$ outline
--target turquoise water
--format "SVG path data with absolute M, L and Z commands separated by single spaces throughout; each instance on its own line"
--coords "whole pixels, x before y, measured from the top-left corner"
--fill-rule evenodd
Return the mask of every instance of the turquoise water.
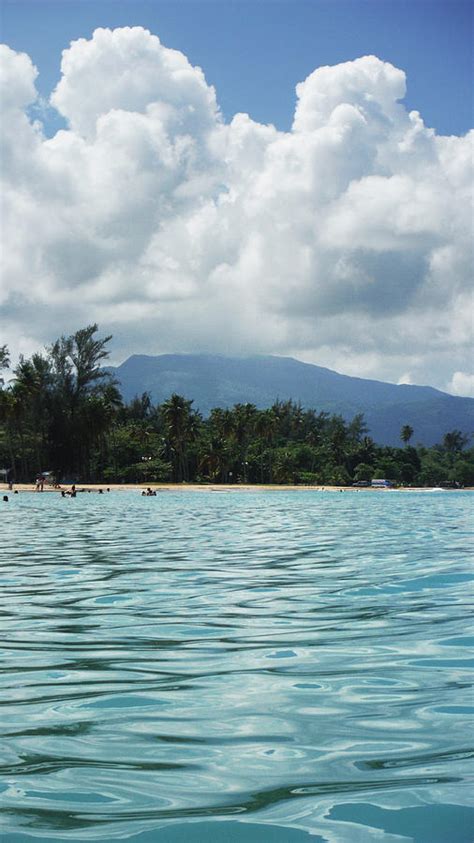
M 2 593 L 0 726 L 1 734 L 2 843 L 41 840 L 107 841 L 125 839 L 147 843 L 364 843 L 371 840 L 461 843 L 474 839 L 471 793 L 473 631 L 469 621 L 473 574 L 469 564 L 473 526 L 471 493 L 428 493 L 234 492 L 188 491 L 143 498 L 137 493 L 81 494 L 73 500 L 50 494 L 19 494 L 1 506 L 0 588 Z

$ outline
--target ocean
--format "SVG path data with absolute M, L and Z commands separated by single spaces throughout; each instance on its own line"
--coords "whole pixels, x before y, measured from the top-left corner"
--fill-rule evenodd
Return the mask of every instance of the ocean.
M 400 492 L 228 491 L 164 491 L 145 499 L 139 492 L 83 493 L 72 499 L 55 494 L 13 494 L 0 508 L 1 674 L 0 695 L 2 842 L 131 840 L 137 843 L 360 843 L 371 842 L 466 843 L 474 838 L 472 795 L 472 582 L 473 493 L 467 492 Z

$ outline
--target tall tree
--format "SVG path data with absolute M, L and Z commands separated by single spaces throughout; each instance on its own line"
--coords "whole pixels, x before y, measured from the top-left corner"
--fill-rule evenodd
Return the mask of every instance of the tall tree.
M 445 450 L 449 453 L 453 453 L 461 451 L 468 442 L 468 437 L 464 435 L 461 431 L 457 430 L 453 430 L 445 434 L 443 438 L 443 446 Z
M 189 445 L 194 439 L 197 432 L 198 416 L 191 408 L 193 401 L 173 393 L 170 398 L 161 405 L 161 411 L 171 452 L 171 460 L 173 468 L 173 478 L 177 483 L 188 479 L 188 451 Z
M 414 430 L 408 423 L 401 428 L 400 437 L 403 443 L 407 446 L 414 433 Z
M 223 482 L 228 482 L 233 462 L 237 459 L 236 430 L 236 420 L 232 411 L 227 409 L 214 408 L 211 412 L 206 426 L 208 434 L 208 438 L 204 447 L 206 459 L 201 460 L 201 465 L 207 469 L 208 473 L 213 474 L 215 479 L 219 478 Z
M 6 344 L 0 347 L 0 371 L 9 368 L 10 361 L 8 348 Z M 0 388 L 2 388 L 4 384 L 4 379 L 0 375 Z
M 90 411 L 89 399 L 102 397 L 109 386 L 114 383 L 110 375 L 101 368 L 101 364 L 110 354 L 106 347 L 112 336 L 101 339 L 96 337 L 98 326 L 93 324 L 79 330 L 67 337 L 62 336 L 48 349 L 54 385 L 52 401 L 52 430 L 53 438 L 56 443 L 55 455 L 60 473 L 83 473 L 88 471 L 91 448 L 97 433 L 97 427 L 89 425 Z
M 75 369 L 75 379 L 76 395 L 80 396 L 93 390 L 99 383 L 103 383 L 105 379 L 110 379 L 110 375 L 101 368 L 101 362 L 109 357 L 109 351 L 105 348 L 112 338 L 111 334 L 103 339 L 94 337 L 98 330 L 97 323 L 76 331 L 72 338 L 70 357 Z
M 347 427 L 347 435 L 349 443 L 354 446 L 360 444 L 363 438 L 368 432 L 368 427 L 365 421 L 364 413 L 357 413 Z
M 460 431 L 456 429 L 446 433 L 443 438 L 443 448 L 447 454 L 450 466 L 453 466 L 456 455 L 460 453 L 468 442 L 468 438 Z
M 274 439 L 278 425 L 278 418 L 273 408 L 258 412 L 255 422 L 255 433 L 261 438 L 260 462 L 261 482 L 264 482 L 264 459 L 266 454 L 268 461 L 268 482 L 273 483 L 273 464 L 272 455 Z
M 32 446 L 35 457 L 35 466 L 30 466 L 30 470 L 37 472 L 45 470 L 47 466 L 48 453 L 47 453 L 52 381 L 50 361 L 38 353 L 34 353 L 31 359 L 25 359 L 22 355 L 14 372 L 14 380 L 12 391 L 18 398 L 22 407 L 23 423 L 30 430 Z
M 16 442 L 19 437 L 21 414 L 21 404 L 19 398 L 14 394 L 12 390 L 2 390 L 0 392 L 0 423 L 6 442 L 6 451 L 10 465 L 14 478 L 17 479 L 19 475 Z M 20 461 L 23 469 L 23 460 Z
M 248 449 L 250 440 L 254 429 L 254 425 L 258 410 L 255 405 L 249 402 L 244 404 L 235 404 L 233 410 L 235 421 L 235 437 L 238 449 L 238 464 L 237 466 L 239 475 L 241 469 L 244 482 L 247 482 L 248 476 Z

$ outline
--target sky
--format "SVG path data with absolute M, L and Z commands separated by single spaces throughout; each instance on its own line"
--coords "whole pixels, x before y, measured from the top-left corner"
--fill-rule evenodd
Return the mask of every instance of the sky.
M 79 0 L 3 0 L 1 7 L 2 208 L 1 212 L 0 339 L 15 355 L 28 354 L 83 325 L 98 322 L 102 333 L 113 333 L 113 363 L 133 353 L 202 352 L 242 355 L 261 353 L 289 355 L 349 374 L 396 382 L 429 384 L 454 394 L 473 395 L 472 346 L 472 92 L 472 4 L 434 0 L 292 0 L 135 2 Z

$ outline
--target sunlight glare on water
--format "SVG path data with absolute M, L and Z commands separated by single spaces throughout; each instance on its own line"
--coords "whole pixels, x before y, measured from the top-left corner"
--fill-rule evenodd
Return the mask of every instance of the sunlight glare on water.
M 152 499 L 136 493 L 80 494 L 73 500 L 54 494 L 13 494 L 0 511 L 2 620 L 1 706 L 3 843 L 36 839 L 95 841 L 130 839 L 147 843 L 276 843 L 394 841 L 464 843 L 473 839 L 470 768 L 472 753 L 472 630 L 469 619 L 473 574 L 468 561 L 472 544 L 472 496 L 470 492 L 224 492 L 161 491 Z

